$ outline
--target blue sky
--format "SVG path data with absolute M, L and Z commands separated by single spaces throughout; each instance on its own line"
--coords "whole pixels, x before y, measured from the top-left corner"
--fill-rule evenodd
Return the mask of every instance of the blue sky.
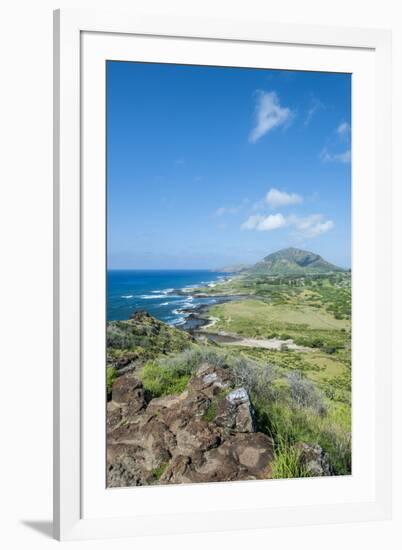
M 108 267 L 114 269 L 209 269 L 239 263 L 254 263 L 270 253 L 288 246 L 295 246 L 320 253 L 325 259 L 349 268 L 351 259 L 351 172 L 350 159 L 351 137 L 351 76 L 343 74 L 206 67 L 120 62 L 107 62 L 107 183 L 108 205 Z

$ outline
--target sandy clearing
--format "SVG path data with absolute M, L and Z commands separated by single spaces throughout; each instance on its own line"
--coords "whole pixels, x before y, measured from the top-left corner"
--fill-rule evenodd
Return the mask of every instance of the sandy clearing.
M 297 345 L 292 339 L 286 340 L 282 340 L 277 338 L 265 339 L 242 338 L 236 341 L 224 343 L 224 345 L 234 345 L 246 347 L 250 347 L 267 349 L 280 351 L 285 345 L 287 349 L 306 352 L 310 351 L 309 348 Z

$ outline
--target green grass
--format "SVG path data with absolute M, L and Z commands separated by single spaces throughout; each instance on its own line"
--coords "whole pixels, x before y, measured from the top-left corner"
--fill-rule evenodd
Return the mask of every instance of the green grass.
M 210 315 L 219 320 L 209 329 L 213 332 L 220 331 L 237 334 L 244 337 L 259 338 L 270 338 L 277 337 L 285 340 L 291 338 L 296 344 L 311 348 L 318 348 L 330 354 L 334 353 L 338 350 L 345 349 L 350 343 L 350 322 L 346 320 L 337 320 L 323 309 L 319 310 L 308 306 L 276 305 L 269 304 L 256 300 L 247 300 L 240 302 L 231 302 L 214 306 L 209 311 Z
M 305 466 L 302 465 L 300 461 L 300 450 L 294 446 L 290 446 L 284 442 L 282 442 L 276 446 L 274 457 L 271 467 L 271 476 L 275 479 L 283 479 L 296 478 L 309 477 L 309 473 Z
M 217 353 L 212 346 L 201 346 L 193 344 L 191 347 L 179 353 L 166 356 L 162 356 L 145 364 L 140 374 L 145 390 L 150 398 L 180 393 L 185 389 L 190 378 L 202 363 L 206 362 L 212 366 L 224 366 L 226 358 L 225 353 Z
M 292 405 L 286 398 L 282 397 L 270 402 L 260 400 L 256 404 L 257 416 L 260 430 L 273 437 L 274 441 L 279 443 L 278 453 L 286 455 L 291 447 L 300 441 L 309 444 L 319 444 L 328 455 L 331 466 L 335 474 L 340 475 L 351 474 L 351 444 L 350 433 L 344 424 L 336 414 L 330 410 L 325 415 L 319 415 L 312 409 Z M 289 457 L 284 456 L 281 460 Z M 348 416 L 350 417 L 350 408 Z
M 159 365 L 158 363 L 150 362 L 145 365 L 141 373 L 141 378 L 145 389 L 150 398 L 158 397 L 168 395 L 181 393 L 186 387 L 190 378 L 190 374 Z
M 212 401 L 202 417 L 202 420 L 209 422 L 213 421 L 215 419 L 217 412 L 217 405 L 216 401 Z
M 161 463 L 159 466 L 152 471 L 152 477 L 155 481 L 159 481 L 159 480 L 165 471 L 168 465 L 168 463 Z
M 112 391 L 113 382 L 117 377 L 117 371 L 118 370 L 113 367 L 107 367 L 106 372 L 106 382 L 107 394 L 110 395 Z
M 246 300 L 237 302 L 229 302 L 214 306 L 209 311 L 210 315 L 219 319 L 213 330 L 224 330 L 249 337 L 271 337 L 275 334 L 286 331 L 314 330 L 327 331 L 346 329 L 349 325 L 347 321 L 336 319 L 324 310 L 319 311 L 309 306 L 297 306 L 288 304 L 278 305 L 273 305 L 257 300 Z

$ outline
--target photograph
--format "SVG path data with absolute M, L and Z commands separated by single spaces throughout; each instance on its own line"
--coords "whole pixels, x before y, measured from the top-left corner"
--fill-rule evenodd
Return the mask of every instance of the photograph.
M 352 475 L 352 265 L 351 154 L 352 132 L 351 73 L 343 73 L 107 60 L 106 65 L 106 363 L 105 367 L 106 445 L 105 481 L 106 488 Z

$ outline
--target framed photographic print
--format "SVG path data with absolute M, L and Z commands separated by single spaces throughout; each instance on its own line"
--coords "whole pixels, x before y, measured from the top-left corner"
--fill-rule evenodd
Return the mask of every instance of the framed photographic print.
M 276 25 L 267 22 L 143 17 L 75 11 L 57 11 L 55 21 L 55 537 L 64 539 L 170 533 L 381 519 L 390 515 L 391 254 L 390 93 L 390 34 L 386 31 Z

